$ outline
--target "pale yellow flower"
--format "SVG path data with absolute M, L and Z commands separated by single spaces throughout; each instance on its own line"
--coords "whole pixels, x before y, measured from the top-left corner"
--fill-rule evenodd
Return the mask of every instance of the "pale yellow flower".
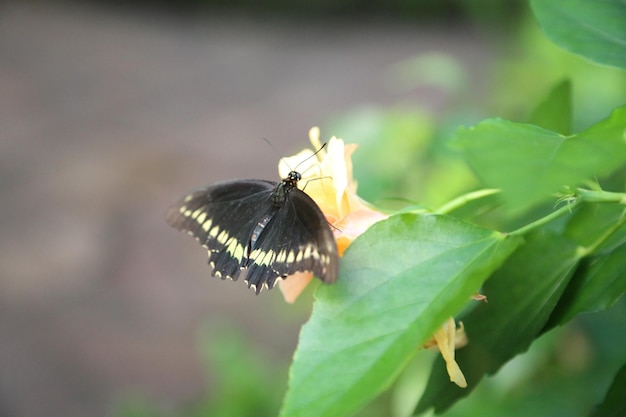
M 357 144 L 344 144 L 344 140 L 333 137 L 328 141 L 326 147 L 322 149 L 319 128 L 315 127 L 309 131 L 309 136 L 314 149 L 305 149 L 293 156 L 282 158 L 279 164 L 279 173 L 281 178 L 285 178 L 291 170 L 297 170 L 302 176 L 299 185 L 318 205 L 333 229 L 340 257 L 355 238 L 361 234 L 377 221 L 384 219 L 387 215 L 373 209 L 363 200 L 356 195 L 357 184 L 352 175 L 352 154 L 357 149 Z M 313 277 L 309 271 L 291 275 L 284 280 L 280 281 L 279 286 L 287 302 L 293 302 Z
M 457 329 L 454 319 L 451 317 L 436 331 L 432 337 L 424 346 L 426 348 L 438 348 L 446 363 L 446 369 L 451 381 L 462 388 L 467 388 L 467 382 L 463 373 L 455 360 L 455 349 L 467 345 L 467 337 L 464 330 L 463 324 L 459 322 L 459 328 Z

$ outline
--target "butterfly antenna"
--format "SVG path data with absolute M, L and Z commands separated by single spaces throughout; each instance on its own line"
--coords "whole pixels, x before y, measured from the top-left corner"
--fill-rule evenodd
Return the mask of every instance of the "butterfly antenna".
M 326 147 L 327 143 L 324 143 L 320 148 L 311 155 L 303 160 L 299 162 L 293 170 L 297 170 L 298 166 L 307 161 L 315 156 L 320 152 Z
M 265 137 L 261 138 L 266 142 L 275 154 L 279 159 L 279 161 L 284 159 L 276 149 L 273 145 L 272 142 Z M 285 162 L 290 170 L 290 171 L 292 170 L 286 160 L 285 161 Z
M 324 143 L 320 148 L 311 155 L 299 163 L 296 167 L 296 169 L 301 164 L 305 162 L 309 159 L 315 156 L 320 152 L 326 147 L 327 143 Z M 321 177 L 321 176 L 317 178 L 310 179 L 306 182 L 302 190 L 304 190 L 308 184 L 310 182 L 314 180 L 319 180 L 329 178 L 333 178 L 329 176 Z M 307 170 L 311 168 L 317 167 L 319 169 L 321 168 L 318 166 L 310 166 Z M 302 174 L 304 174 L 305 170 Z

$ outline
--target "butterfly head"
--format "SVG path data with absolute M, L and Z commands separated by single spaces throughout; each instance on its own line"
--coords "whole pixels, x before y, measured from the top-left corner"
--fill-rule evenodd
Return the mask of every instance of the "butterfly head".
M 293 187 L 297 187 L 298 180 L 299 181 L 300 181 L 302 177 L 300 173 L 296 171 L 292 170 L 293 171 L 290 171 L 287 177 L 283 179 L 283 183 L 288 186 Z

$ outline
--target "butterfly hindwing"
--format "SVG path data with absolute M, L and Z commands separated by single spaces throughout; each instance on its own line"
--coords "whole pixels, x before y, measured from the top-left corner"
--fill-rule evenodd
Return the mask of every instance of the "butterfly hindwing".
M 168 210 L 166 220 L 173 227 L 192 235 L 208 250 L 209 262 L 213 269 L 213 275 L 223 278 L 237 279 L 247 256 L 247 245 L 253 231 L 266 212 L 272 208 L 271 195 L 277 183 L 261 180 L 236 180 L 218 183 L 205 189 L 194 192 L 181 199 Z
M 333 234 L 324 215 L 319 208 L 309 196 L 297 188 L 293 188 L 289 191 L 285 202 L 277 211 L 263 230 L 256 243 L 255 248 L 251 253 L 248 267 L 247 280 L 249 285 L 253 285 L 258 289 L 260 285 L 266 285 L 271 289 L 277 276 L 283 278 L 297 272 L 309 271 L 326 283 L 336 282 L 338 266 L 338 260 L 337 249 Z

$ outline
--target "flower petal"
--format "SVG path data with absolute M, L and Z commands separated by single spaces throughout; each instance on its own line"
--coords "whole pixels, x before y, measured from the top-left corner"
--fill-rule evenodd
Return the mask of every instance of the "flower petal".
M 433 336 L 440 351 L 446 363 L 446 368 L 451 381 L 462 388 L 466 388 L 467 384 L 466 380 L 460 368 L 455 360 L 455 351 L 457 338 L 456 333 L 456 326 L 453 318 L 449 318 L 444 325 L 435 332 Z M 464 332 L 463 328 L 461 324 L 460 331 Z
M 279 163 L 279 173 L 282 179 L 287 177 L 290 171 L 297 170 L 302 176 L 299 186 L 315 201 L 333 228 L 338 247 L 340 257 L 352 241 L 366 230 L 374 223 L 388 216 L 373 209 L 356 195 L 357 185 L 353 178 L 352 156 L 358 145 L 350 144 L 346 145 L 342 139 L 332 137 L 324 148 L 321 146 L 319 128 L 315 127 L 309 131 L 309 137 L 314 149 L 304 149 L 294 156 L 282 158 Z M 304 287 L 301 280 L 290 277 L 279 284 L 287 302 L 293 302 Z
M 313 278 L 313 274 L 310 272 L 299 272 L 289 276 L 282 280 L 278 284 L 280 289 L 286 302 L 293 303 L 310 282 Z

